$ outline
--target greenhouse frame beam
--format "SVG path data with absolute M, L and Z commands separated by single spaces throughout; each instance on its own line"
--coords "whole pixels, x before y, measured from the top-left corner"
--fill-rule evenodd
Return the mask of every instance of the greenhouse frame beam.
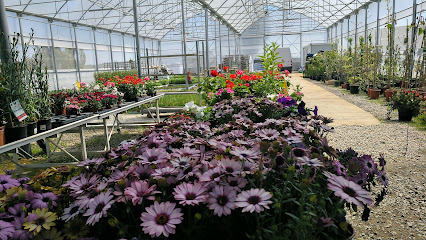
M 5 6 L 3 0 L 0 0 L 0 33 L 1 37 L 0 44 L 0 55 L 2 62 L 8 62 L 11 57 L 10 49 L 9 34 L 9 30 L 6 12 Z
M 58 91 L 59 89 L 59 82 L 57 66 L 56 59 L 55 47 L 54 42 L 52 26 L 52 22 L 51 20 L 47 21 L 49 22 L 50 38 L 52 47 L 52 51 L 53 63 L 56 79 L 56 87 Z M 19 23 L 21 26 L 20 20 Z M 22 36 L 22 31 L 21 34 Z
M 208 10 L 209 9 L 205 8 L 205 29 L 206 45 L 205 51 L 206 57 L 206 64 L 207 76 L 209 76 L 209 48 L 208 31 L 208 19 L 209 13 L 208 15 Z
M 143 75 L 142 74 L 140 59 L 140 42 L 139 37 L 138 18 L 138 14 L 137 9 L 136 0 L 133 0 L 133 6 L 134 24 L 135 32 L 136 50 L 136 56 L 137 56 L 136 60 L 138 72 L 138 76 L 139 78 Z
M 238 31 L 225 19 L 214 9 L 208 4 L 203 0 L 195 0 L 199 3 L 205 8 L 209 10 L 211 14 L 217 18 L 219 22 L 221 22 L 225 25 L 231 30 L 236 33 L 238 33 Z

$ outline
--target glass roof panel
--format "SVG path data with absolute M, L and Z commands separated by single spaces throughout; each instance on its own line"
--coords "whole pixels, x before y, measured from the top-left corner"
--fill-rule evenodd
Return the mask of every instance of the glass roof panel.
M 264 19 L 266 15 L 274 16 L 274 12 L 283 12 L 275 17 L 283 16 L 283 26 L 294 26 L 297 21 L 291 19 L 291 15 L 297 13 L 313 20 L 316 24 L 311 25 L 316 29 L 328 27 L 349 14 L 371 0 L 184 0 L 185 20 L 204 13 L 203 6 L 207 6 L 211 11 L 210 16 L 215 17 L 225 24 L 231 26 L 239 35 L 251 26 L 256 26 L 258 20 Z M 6 10 L 21 13 L 74 23 L 132 34 L 134 34 L 133 19 L 133 0 L 4 0 Z M 138 16 L 141 36 L 160 39 L 172 30 L 180 26 L 182 20 L 181 13 L 181 0 L 137 0 L 138 8 Z

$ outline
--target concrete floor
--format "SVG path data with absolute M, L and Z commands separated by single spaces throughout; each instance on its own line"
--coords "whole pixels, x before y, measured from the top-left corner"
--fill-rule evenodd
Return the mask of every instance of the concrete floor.
M 303 100 L 307 106 L 313 109 L 316 105 L 318 108 L 318 114 L 334 119 L 334 121 L 331 125 L 377 125 L 381 122 L 371 114 L 363 110 L 357 106 L 333 94 L 303 78 L 301 73 L 290 74 L 290 82 L 294 85 L 300 85 L 302 88 L 301 92 L 304 94 Z

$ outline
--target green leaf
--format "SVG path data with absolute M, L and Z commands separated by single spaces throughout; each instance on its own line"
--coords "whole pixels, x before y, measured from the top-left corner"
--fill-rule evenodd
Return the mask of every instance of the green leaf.
M 295 220 L 298 221 L 300 221 L 300 219 L 296 216 L 290 213 L 286 213 L 288 212 L 284 213 L 288 216 L 289 216 Z

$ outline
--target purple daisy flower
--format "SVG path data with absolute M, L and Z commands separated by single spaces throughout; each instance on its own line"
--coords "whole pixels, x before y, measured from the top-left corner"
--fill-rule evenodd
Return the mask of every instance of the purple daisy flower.
M 232 210 L 236 208 L 235 202 L 236 198 L 236 191 L 233 189 L 227 186 L 215 186 L 215 188 L 213 188 L 212 192 L 209 193 L 208 204 L 209 202 L 209 209 L 214 210 L 214 214 L 219 216 L 220 218 L 223 214 L 224 216 L 232 214 L 231 213 L 231 209 Z
M 259 213 L 260 212 L 262 212 L 265 208 L 269 210 L 269 206 L 267 206 L 273 202 L 268 199 L 272 198 L 272 195 L 268 192 L 263 189 L 256 189 L 252 188 L 252 189 L 245 191 L 241 192 L 238 196 L 236 200 L 236 206 L 239 207 L 243 208 L 241 212 L 249 212 L 251 213 L 255 211 Z
M 169 202 L 157 203 L 159 202 L 154 202 L 154 204 L 146 208 L 146 212 L 143 212 L 141 216 L 142 223 L 141 225 L 143 230 L 145 234 L 148 234 L 152 237 L 159 237 L 161 234 L 167 237 L 171 234 L 174 234 L 175 232 L 176 225 L 181 223 L 183 219 L 183 215 L 180 208 L 175 208 L 176 204 Z
M 332 219 L 331 218 L 327 218 L 321 217 L 318 220 L 318 222 L 321 226 L 326 227 L 332 226 L 334 223 Z
M 135 182 L 132 182 L 130 187 L 127 187 L 124 192 L 125 196 L 129 198 L 132 202 L 134 206 L 142 204 L 143 199 L 153 200 L 155 199 L 154 194 L 159 193 L 161 193 L 159 191 L 155 191 L 156 187 L 156 185 L 149 186 L 149 183 L 145 181 L 139 181 Z
M 92 189 L 96 188 L 96 186 L 100 183 L 100 179 L 98 175 L 94 175 L 89 178 L 82 174 L 72 179 L 68 181 L 66 181 L 68 182 L 62 186 L 71 188 L 71 193 L 70 195 L 75 197 L 80 196 L 80 195 L 90 191 Z
M 207 196 L 206 197 L 205 191 L 206 193 L 206 188 L 202 185 L 200 183 L 196 183 L 192 184 L 183 182 L 185 183 L 183 183 L 174 188 L 174 190 L 173 194 L 176 200 L 180 201 L 179 203 L 185 206 L 186 205 L 193 205 L 191 206 L 197 205 L 205 201 Z
M 0 192 L 2 192 L 13 187 L 18 186 L 20 185 L 19 181 L 13 178 L 12 179 L 10 175 L 0 175 Z
M 256 130 L 254 134 L 254 135 L 259 137 L 264 140 L 272 140 L 270 141 L 277 139 L 279 136 L 280 135 L 278 131 L 274 129 L 267 128 L 267 129 Z
M 20 217 L 15 217 L 13 221 L 11 223 L 13 226 L 15 230 L 13 234 L 12 239 L 26 240 L 30 239 L 34 236 L 33 233 L 28 231 L 29 230 L 24 229 L 23 223 L 25 222 L 25 215 L 23 212 Z M 1 236 L 0 239 L 2 239 Z
M 114 200 L 112 200 L 113 196 L 108 192 L 103 192 L 94 198 L 94 201 L 89 204 L 89 209 L 82 215 L 85 216 L 89 216 L 85 224 L 92 225 L 92 226 L 100 220 L 100 218 L 107 216 L 107 210 L 111 207 L 114 202 Z
M 347 172 L 345 168 L 338 160 L 334 160 L 332 163 L 332 164 L 334 167 L 334 169 L 337 173 L 337 175 L 342 176 L 340 175 L 346 176 Z
M 21 203 L 17 203 L 19 204 L 15 204 L 13 207 L 9 207 L 8 210 L 8 211 L 12 216 L 17 217 L 21 216 L 21 212 L 22 213 L 27 210 L 30 206 L 30 204 Z
M 11 223 L 0 220 L 0 239 L 2 240 L 6 240 L 10 238 L 8 237 L 12 237 L 13 233 L 15 232 L 15 228 L 14 227 Z
M 172 156 L 177 157 L 191 157 L 195 159 L 199 158 L 201 152 L 199 150 L 192 148 L 188 147 L 184 147 L 179 149 L 174 149 L 172 155 Z
M 31 179 L 27 177 L 25 177 L 17 179 L 18 182 L 22 185 L 23 185 L 29 182 Z
M 105 158 L 95 158 L 91 159 L 87 159 L 84 161 L 80 162 L 77 166 L 87 166 L 91 167 L 99 165 L 104 162 Z
M 248 149 L 244 147 L 235 147 L 234 149 L 230 151 L 231 154 L 241 159 L 241 160 L 254 161 L 258 159 L 260 155 L 260 150 L 255 148 Z
M 341 176 L 337 176 L 330 173 L 330 177 L 328 179 L 328 189 L 334 191 L 335 196 L 340 197 L 345 200 L 349 203 L 352 203 L 363 208 L 363 204 L 372 205 L 373 201 L 368 191 L 364 189 L 359 185 L 352 181 L 348 180 Z
M 248 184 L 248 180 L 244 178 L 240 177 L 236 177 L 230 176 L 227 178 L 227 182 L 229 186 L 238 192 L 239 190 L 243 188 Z
M 154 170 L 154 174 L 153 172 L 152 175 L 156 180 L 164 178 L 165 179 L 166 179 L 167 184 L 170 185 L 176 183 L 177 174 L 179 173 L 177 169 L 176 168 L 168 167 L 162 167 L 164 168 L 156 169 Z
M 378 170 L 377 173 L 378 178 L 381 183 L 382 183 L 384 187 L 387 187 L 388 185 L 389 180 L 386 175 L 384 171 L 382 171 Z
M 307 155 L 306 150 L 302 148 L 296 148 L 298 147 L 292 149 L 293 156 L 294 155 L 296 157 L 303 157 Z
M 361 186 L 364 186 L 367 182 L 367 174 L 365 172 L 361 172 L 359 173 L 354 177 L 350 179 L 348 179 L 356 183 Z
M 158 136 L 150 136 L 147 140 L 143 145 L 143 151 L 146 151 L 148 149 L 156 149 L 154 148 L 165 149 L 167 146 L 167 144 L 163 141 L 158 138 Z
M 71 220 L 81 212 L 79 205 L 78 206 L 77 202 L 74 202 L 70 204 L 69 207 L 65 208 L 64 211 L 64 212 L 61 218 L 63 220 L 66 222 L 67 222 Z
M 220 161 L 219 164 L 224 170 L 227 174 L 230 174 L 235 176 L 240 174 L 242 170 L 242 162 L 240 161 L 236 161 L 231 159 L 225 158 Z
M 146 164 L 157 163 L 166 162 L 168 158 L 168 154 L 167 153 L 164 149 L 154 148 L 152 149 L 147 149 L 143 154 L 138 156 L 137 158 L 141 160 L 140 162 Z
M 301 165 L 305 165 L 310 166 L 316 168 L 322 167 L 324 166 L 322 162 L 316 158 L 312 159 L 306 156 L 302 157 L 298 157 L 297 160 Z
M 208 171 L 203 173 L 200 177 L 199 180 L 202 182 L 218 182 L 223 174 L 221 169 L 220 167 L 216 167 L 216 168 L 208 170 Z
M 42 194 L 36 193 L 34 194 L 31 201 L 32 208 L 36 209 L 37 208 L 43 209 L 44 208 L 49 208 L 50 202 L 52 207 L 57 206 L 56 200 L 57 202 L 58 198 L 55 194 L 51 192 L 46 192 L 48 193 L 40 193 Z
M 367 173 L 372 175 L 373 174 L 377 171 L 377 165 L 371 157 L 372 156 L 366 155 L 365 155 L 360 158 L 364 171 L 368 172 Z
M 149 180 L 151 176 L 152 170 L 152 169 L 149 165 L 145 164 L 146 165 L 140 164 L 136 165 L 138 166 L 133 166 L 134 169 L 131 172 L 131 174 L 137 178 L 139 180 Z

